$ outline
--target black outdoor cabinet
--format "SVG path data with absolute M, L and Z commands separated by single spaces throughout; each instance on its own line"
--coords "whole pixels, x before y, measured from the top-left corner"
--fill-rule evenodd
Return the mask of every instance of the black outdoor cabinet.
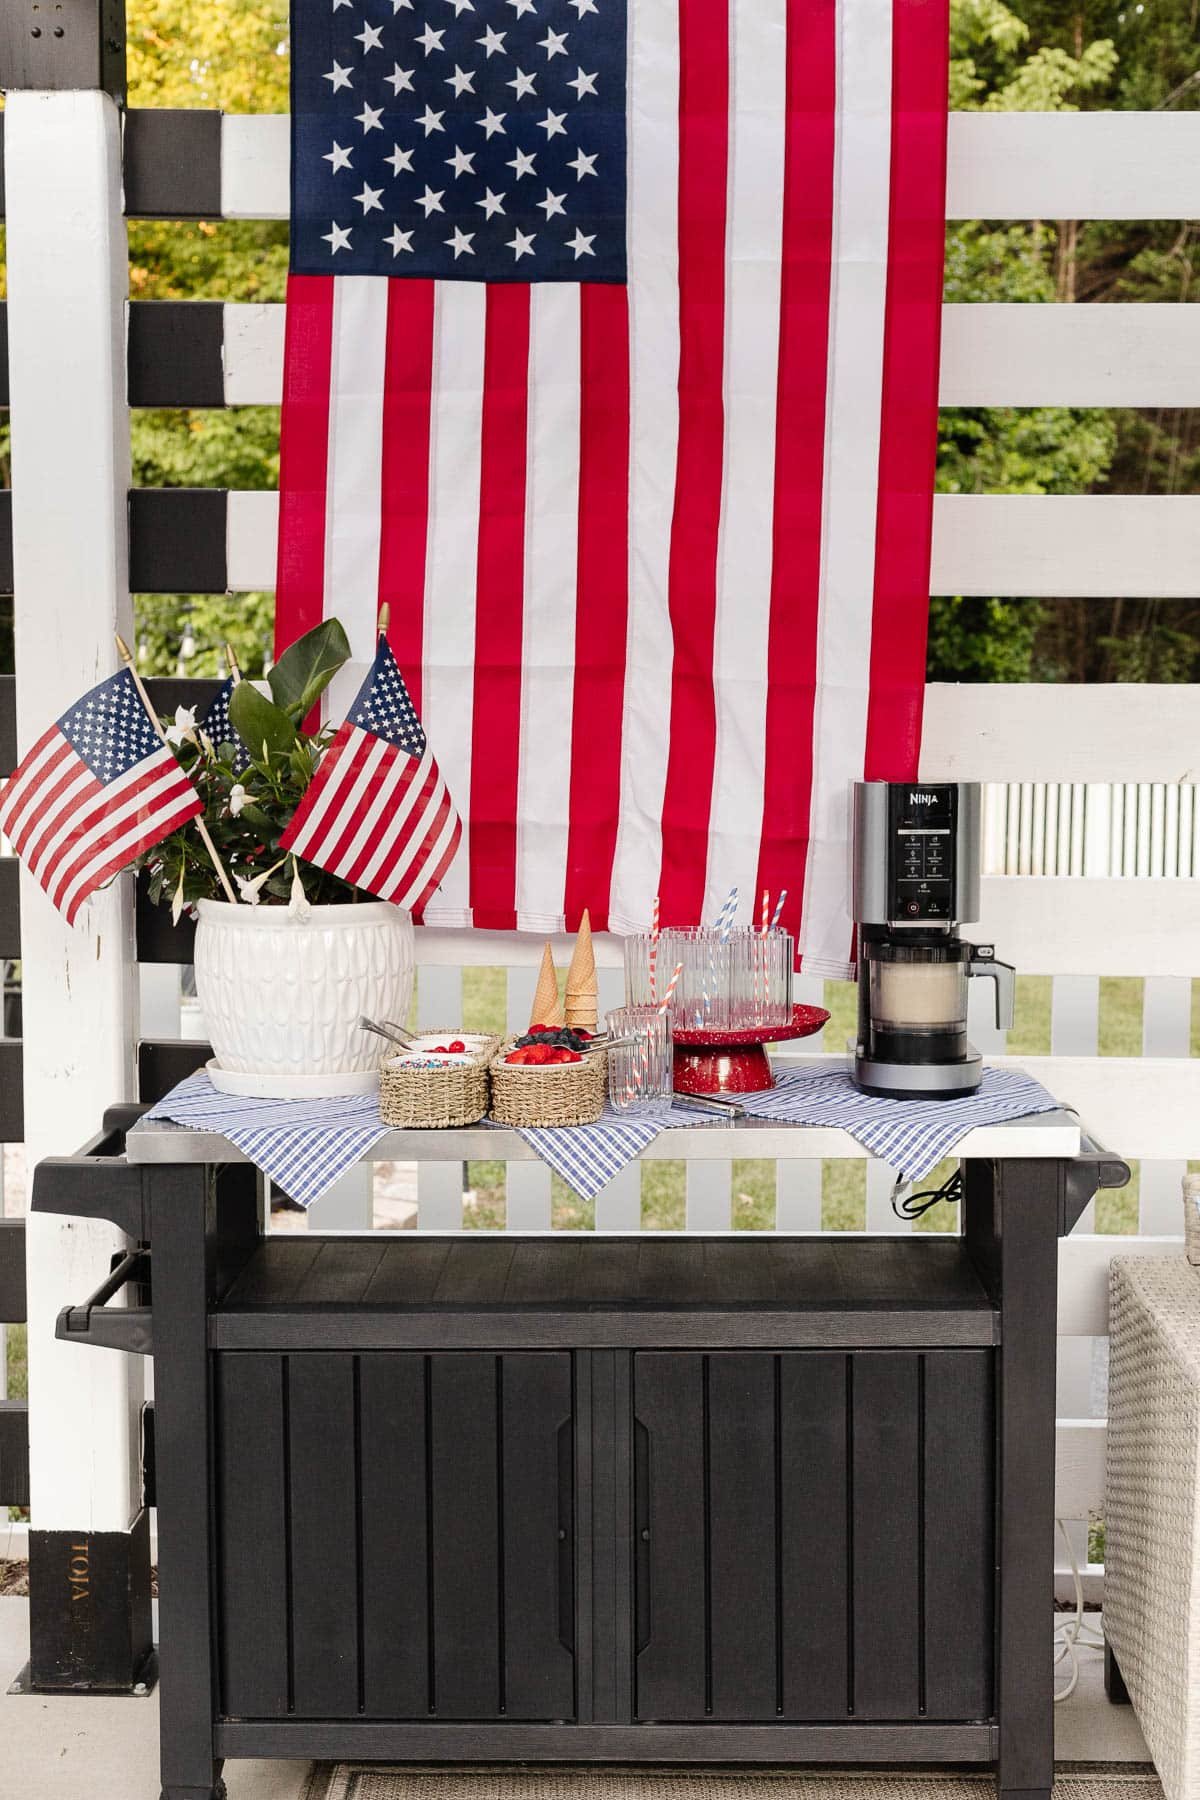
M 1053 1777 L 1051 1632 L 1057 1242 L 1098 1186 L 1121 1180 L 1124 1166 L 1104 1156 L 968 1162 L 962 1237 L 601 1237 L 260 1235 L 255 1173 L 247 1164 L 131 1159 L 119 1112 L 88 1152 L 38 1168 L 35 1207 L 114 1218 L 136 1247 L 94 1302 L 63 1312 L 60 1336 L 154 1352 L 164 1800 L 210 1800 L 223 1757 L 273 1756 L 433 1761 L 949 1762 L 994 1765 L 1003 1795 L 1047 1798 Z M 150 1262 L 153 1307 L 101 1304 Z

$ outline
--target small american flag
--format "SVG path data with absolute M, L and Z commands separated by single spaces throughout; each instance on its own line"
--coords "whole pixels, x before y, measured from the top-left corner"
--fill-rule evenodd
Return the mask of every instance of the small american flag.
M 243 773 L 252 759 L 249 751 L 232 725 L 229 712 L 229 703 L 236 684 L 231 676 L 225 680 L 210 705 L 201 723 L 201 728 L 216 748 L 229 744 L 233 750 L 233 766 L 235 773 Z
M 82 904 L 114 875 L 204 810 L 201 799 L 156 728 L 127 669 L 91 689 L 38 739 L 0 792 L 0 828 L 58 910 L 73 924 Z
M 362 889 L 407 908 L 422 908 L 437 888 L 457 850 L 461 835 L 461 821 L 431 751 L 387 640 L 380 638 L 374 663 L 280 842 L 280 847 Z

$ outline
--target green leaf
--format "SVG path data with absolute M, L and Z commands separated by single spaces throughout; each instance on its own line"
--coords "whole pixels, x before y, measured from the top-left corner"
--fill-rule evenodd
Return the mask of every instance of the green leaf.
M 269 752 L 286 755 L 297 741 L 295 727 L 288 712 L 264 697 L 250 681 L 241 681 L 230 696 L 229 713 L 231 721 L 244 743 L 257 754 L 260 746 L 265 746 Z
M 350 657 L 350 648 L 344 629 L 337 619 L 328 619 L 296 640 L 270 669 L 268 678 L 275 701 L 296 721 L 302 719 L 337 672 Z

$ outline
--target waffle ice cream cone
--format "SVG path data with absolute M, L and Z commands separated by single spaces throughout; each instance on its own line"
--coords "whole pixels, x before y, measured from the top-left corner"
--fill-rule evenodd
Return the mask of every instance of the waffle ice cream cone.
M 598 987 L 589 913 L 584 909 L 566 981 L 566 1024 L 594 1033 L 598 1018 Z
M 565 1022 L 558 992 L 557 977 L 554 965 L 551 944 L 546 941 L 529 1023 L 531 1027 L 539 1023 L 561 1027 Z

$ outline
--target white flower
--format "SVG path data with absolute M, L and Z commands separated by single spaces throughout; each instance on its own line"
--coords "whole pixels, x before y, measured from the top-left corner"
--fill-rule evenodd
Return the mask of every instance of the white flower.
M 179 706 L 176 711 L 174 723 L 167 727 L 164 733 L 167 743 L 177 748 L 196 728 L 195 709 Z
M 232 816 L 237 817 L 246 803 L 248 798 L 247 790 L 243 784 L 236 782 L 230 790 L 229 801 L 229 808 Z
M 282 866 L 287 859 L 283 856 L 273 865 L 252 878 L 246 878 L 239 875 L 235 876 L 240 900 L 253 906 L 261 903 L 261 888 L 273 873 Z
M 183 913 L 184 905 L 184 881 L 185 869 L 181 864 L 178 882 L 172 901 L 171 914 L 173 926 L 177 926 Z
M 306 897 L 299 870 L 297 859 L 293 856 L 293 878 L 288 908 L 288 916 L 300 922 L 306 921 L 313 910 Z

